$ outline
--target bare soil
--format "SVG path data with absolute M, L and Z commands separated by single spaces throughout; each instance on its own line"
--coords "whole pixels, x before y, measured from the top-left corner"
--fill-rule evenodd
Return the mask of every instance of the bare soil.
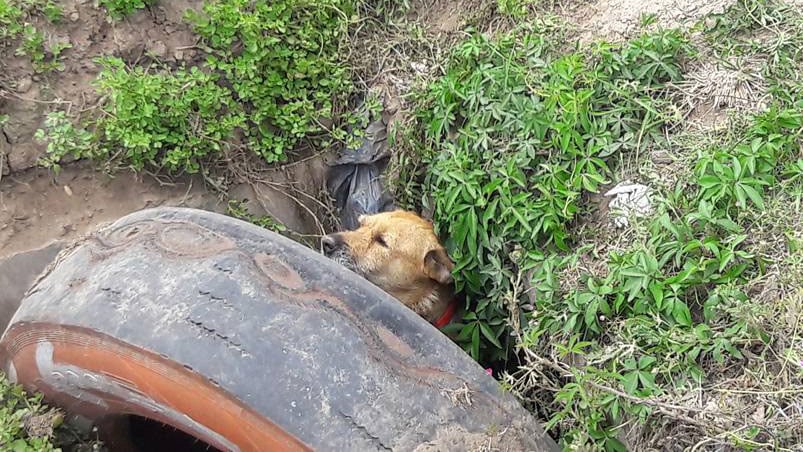
M 12 174 L 3 178 L 0 189 L 0 257 L 27 250 L 36 249 L 54 240 L 68 241 L 91 231 L 96 225 L 114 220 L 136 210 L 163 205 L 183 206 L 223 212 L 226 206 L 205 188 L 202 181 L 192 178 L 164 185 L 152 177 L 139 178 L 130 172 L 120 173 L 112 177 L 96 171 L 86 164 L 74 164 L 65 167 L 56 178 L 46 169 L 34 169 Z
M 734 4 L 736 0 L 652 0 L 648 1 L 638 0 L 597 0 L 590 2 L 573 2 L 566 7 L 562 14 L 567 21 L 577 27 L 580 41 L 585 42 L 600 39 L 616 42 L 629 38 L 641 30 L 643 19 L 652 17 L 653 25 L 665 28 L 688 27 L 708 15 L 723 12 L 727 6 Z

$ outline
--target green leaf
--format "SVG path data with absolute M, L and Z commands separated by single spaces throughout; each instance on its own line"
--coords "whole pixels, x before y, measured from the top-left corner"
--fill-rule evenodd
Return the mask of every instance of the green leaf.
M 760 208 L 760 209 L 764 209 L 764 205 L 762 197 L 755 188 L 748 185 L 740 185 L 736 188 L 741 187 L 754 204 Z
M 481 332 L 486 339 L 499 349 L 503 348 L 501 344 L 498 340 L 495 335 L 488 326 L 484 323 L 479 323 Z
M 656 308 L 660 310 L 661 308 L 664 296 L 663 290 L 663 286 L 659 283 L 656 282 L 649 285 L 649 290 L 656 304 Z
M 589 304 L 586 308 L 585 317 L 585 324 L 590 327 L 596 325 L 597 321 L 597 313 L 599 302 L 595 300 Z
M 731 160 L 732 160 L 734 170 L 734 179 L 736 179 L 737 180 L 741 178 L 742 170 L 742 166 L 740 161 L 737 157 L 733 156 Z
M 617 439 L 613 437 L 609 437 L 605 439 L 605 452 L 628 452 L 626 446 Z
M 674 304 L 672 313 L 675 321 L 684 326 L 692 326 L 691 314 L 686 304 L 679 300 L 676 300 Z
M 639 375 L 639 371 L 631 371 L 626 374 L 621 378 L 623 382 L 623 386 L 626 393 L 630 394 L 634 394 L 638 386 Z
M 479 349 L 480 351 L 480 328 L 475 327 L 472 334 L 471 345 L 471 354 L 474 359 L 478 360 L 480 356 Z
M 642 386 L 651 390 L 656 390 L 655 380 L 655 376 L 651 372 L 641 371 L 638 374 L 639 381 L 641 382 Z
M 712 188 L 717 186 L 721 184 L 720 179 L 715 176 L 711 175 L 707 175 L 698 179 L 698 184 L 702 187 L 706 189 Z
M 650 366 L 658 360 L 655 357 L 647 355 L 640 357 L 639 360 L 638 365 L 639 369 L 645 369 Z

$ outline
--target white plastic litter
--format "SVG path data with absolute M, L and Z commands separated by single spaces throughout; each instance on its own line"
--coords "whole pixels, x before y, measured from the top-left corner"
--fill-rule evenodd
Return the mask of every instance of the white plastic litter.
M 609 204 L 610 213 L 615 227 L 622 228 L 629 226 L 629 218 L 634 217 L 643 217 L 649 215 L 652 211 L 652 207 L 650 199 L 651 191 L 650 187 L 639 184 L 635 184 L 630 181 L 623 181 L 618 184 L 612 189 L 605 193 L 605 197 L 613 197 Z

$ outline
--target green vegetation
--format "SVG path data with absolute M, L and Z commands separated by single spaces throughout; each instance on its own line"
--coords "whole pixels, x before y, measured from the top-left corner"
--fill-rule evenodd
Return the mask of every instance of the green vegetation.
M 44 34 L 33 26 L 26 22 L 27 18 L 37 14 L 42 14 L 52 23 L 58 22 L 62 16 L 62 11 L 53 1 L 32 0 L 0 0 L 0 39 L 5 40 L 21 38 L 21 42 L 15 54 L 29 56 L 35 72 L 40 73 L 55 70 L 63 70 L 63 66 L 59 61 L 59 57 L 62 51 L 71 47 L 71 43 L 63 42 L 47 43 Z
M 566 52 L 549 44 L 562 41 L 552 30 L 526 23 L 509 33 L 495 36 L 475 35 L 454 49 L 442 75 L 419 96 L 417 121 L 400 135 L 414 168 L 402 168 L 403 179 L 397 189 L 403 204 L 428 206 L 454 260 L 456 285 L 468 295 L 470 309 L 456 329 L 459 344 L 483 363 L 508 365 L 503 384 L 547 419 L 547 426 L 566 448 L 624 450 L 623 440 L 653 441 L 683 432 L 683 448 L 707 443 L 723 447 L 783 449 L 800 443 L 803 431 L 774 406 L 798 405 L 803 373 L 798 326 L 803 272 L 800 207 L 803 196 L 800 147 L 803 122 L 800 40 L 803 36 L 803 19 L 794 8 L 773 0 L 744 0 L 699 27 L 717 57 L 716 68 L 728 78 L 692 95 L 713 94 L 756 114 L 733 113 L 718 130 L 680 132 L 681 101 L 693 107 L 703 100 L 683 98 L 694 81 L 684 80 L 682 68 L 700 64 L 695 58 L 710 58 L 708 47 L 699 53 L 679 31 L 657 30 L 620 45 L 596 44 L 586 50 Z M 652 185 L 654 211 L 648 218 L 631 218 L 629 228 L 618 230 L 594 210 L 601 188 L 633 176 Z M 671 155 L 669 163 L 653 163 L 652 155 Z
M 41 403 L 41 396 L 30 396 L 25 393 L 20 386 L 9 383 L 5 376 L 0 373 L 0 449 L 18 452 L 35 452 L 58 451 L 52 444 L 50 440 L 52 429 L 60 425 L 62 416 L 55 412 L 50 410 Z
M 10 0 L 0 0 L 0 39 L 14 38 L 22 31 L 23 27 L 22 23 L 20 21 L 23 15 L 23 12 L 16 3 Z
M 258 216 L 250 213 L 247 208 L 245 201 L 233 200 L 229 200 L 226 214 L 228 215 L 241 220 L 247 221 L 260 227 L 279 233 L 287 232 L 287 227 L 282 224 L 272 217 L 270 216 Z
M 803 442 L 799 413 L 788 408 L 803 406 L 803 342 L 799 330 L 803 301 L 803 220 L 799 214 L 803 198 L 803 78 L 803 13 L 779 0 L 743 0 L 694 27 L 704 39 L 691 41 L 686 31 L 660 29 L 658 16 L 644 16 L 643 25 L 653 30 L 619 44 L 601 43 L 566 49 L 562 26 L 535 20 L 539 1 L 489 0 L 482 11 L 502 23 L 494 35 L 471 29 L 458 45 L 441 50 L 424 26 L 388 17 L 365 19 L 366 3 L 356 0 L 206 0 L 203 10 L 187 16 L 200 38 L 204 63 L 192 68 L 150 60 L 147 67 L 131 66 L 119 59 L 103 57 L 96 87 L 105 100 L 97 117 L 75 125 L 65 112 L 52 112 L 37 137 L 49 144 L 43 165 L 56 169 L 65 156 L 123 163 L 135 169 L 208 174 L 208 167 L 232 156 L 254 156 L 265 163 L 285 162 L 296 151 L 347 141 L 347 128 L 364 126 L 365 115 L 346 112 L 355 92 L 351 62 L 363 56 L 347 38 L 381 27 L 395 27 L 389 57 L 405 61 L 355 63 L 355 72 L 376 66 L 392 75 L 413 62 L 405 45 L 427 48 L 416 77 L 435 77 L 405 97 L 411 118 L 394 138 L 396 149 L 404 149 L 396 189 L 399 206 L 429 209 L 455 263 L 456 287 L 467 296 L 469 309 L 461 322 L 451 325 L 459 344 L 478 361 L 502 370 L 503 384 L 544 420 L 566 447 L 617 450 L 655 444 L 671 436 L 682 447 L 785 449 Z M 52 3 L 0 1 L 0 37 L 20 39 L 20 49 L 41 71 L 56 68 L 60 48 L 45 50 L 45 38 L 24 19 L 33 10 L 59 20 Z M 597 205 L 610 184 L 633 178 L 652 187 L 653 213 L 617 230 Z M 277 232 L 288 232 L 274 218 L 251 215 L 242 202 L 231 201 L 227 213 Z M 700 106 L 724 110 L 718 127 L 692 129 L 684 121 L 704 110 Z M 100 1 L 117 18 L 147 6 L 147 1 Z M 373 11 L 407 10 L 407 4 L 372 2 Z M 376 111 L 376 98 L 369 98 L 367 110 Z
M 47 47 L 43 33 L 32 26 L 25 26 L 23 30 L 21 46 L 17 49 L 17 55 L 25 55 L 29 56 L 35 72 L 40 73 L 55 70 L 63 71 L 64 67 L 59 61 L 59 57 L 62 51 L 72 47 L 70 43 L 58 42 Z
M 506 356 L 510 350 L 509 337 L 508 306 L 499 302 L 513 294 L 517 271 L 527 272 L 543 259 L 542 246 L 550 244 L 561 250 L 569 250 L 567 227 L 576 215 L 583 191 L 596 192 L 610 174 L 608 159 L 617 154 L 638 152 L 641 147 L 660 138 L 659 129 L 669 118 L 658 110 L 663 100 L 654 96 L 666 82 L 680 79 L 679 59 L 691 50 L 678 32 L 668 31 L 642 37 L 621 48 L 601 45 L 590 54 L 550 55 L 545 35 L 539 30 L 517 30 L 493 40 L 477 35 L 457 48 L 444 77 L 433 84 L 427 92 L 427 107 L 420 115 L 426 127 L 426 138 L 437 151 L 425 158 L 429 168 L 424 189 L 434 196 L 435 220 L 440 232 L 449 239 L 446 245 L 456 263 L 457 288 L 466 292 L 476 303 L 458 337 L 476 359 L 486 349 L 491 359 Z
M 803 13 L 799 6 L 780 0 L 739 0 L 736 4 L 715 18 L 705 30 L 708 45 L 713 49 L 718 58 L 737 64 L 752 60 L 761 61 L 761 75 L 770 82 L 770 90 L 775 100 L 789 105 L 803 96 L 803 59 L 800 53 L 803 46 Z
M 123 159 L 135 169 L 139 170 L 148 165 L 164 168 L 170 171 L 182 170 L 192 173 L 199 171 L 201 160 L 220 152 L 224 141 L 229 139 L 235 128 L 244 126 L 244 117 L 239 104 L 234 101 L 228 91 L 217 84 L 217 75 L 205 73 L 196 67 L 171 73 L 163 72 L 148 73 L 141 66 L 129 70 L 120 59 L 109 58 L 102 61 L 103 69 L 97 80 L 99 91 L 110 98 L 104 109 L 107 114 L 97 122 L 97 130 L 103 130 L 103 147 L 123 153 Z
M 15 38 L 24 30 L 25 20 L 32 15 L 41 14 L 45 16 L 51 23 L 56 23 L 61 20 L 62 16 L 61 8 L 51 0 L 0 0 L 0 39 Z
M 76 147 L 66 150 L 62 144 L 71 142 L 72 137 L 61 137 L 62 129 L 52 127 L 39 135 L 55 144 L 43 162 L 52 166 L 68 153 L 81 157 L 119 160 L 137 170 L 147 167 L 175 172 L 198 173 L 204 163 L 223 159 L 225 150 L 233 146 L 243 146 L 269 163 L 286 160 L 288 154 L 301 145 L 326 146 L 348 138 L 344 128 L 358 119 L 342 112 L 352 91 L 348 68 L 339 63 L 339 47 L 355 12 L 354 2 L 349 0 L 280 1 L 209 0 L 201 13 L 188 15 L 203 40 L 208 59 L 203 66 L 170 70 L 157 64 L 148 68 L 128 67 L 120 59 L 106 58 L 99 61 L 103 68 L 97 80 L 98 91 L 107 97 L 103 115 L 89 128 L 96 134 L 90 141 L 93 145 L 75 154 Z M 235 143 L 234 135 L 244 134 L 244 143 Z
M 536 0 L 497 0 L 497 7 L 500 13 L 516 18 L 523 18 L 528 12 L 528 7 L 536 3 Z
M 37 130 L 35 138 L 40 141 L 47 143 L 47 151 L 44 157 L 39 160 L 41 165 L 52 170 L 57 173 L 60 169 L 59 163 L 66 156 L 70 156 L 75 159 L 87 156 L 87 153 L 93 149 L 93 134 L 83 129 L 75 127 L 63 111 L 50 112 L 45 121 L 43 129 Z
M 342 107 L 352 89 L 348 69 L 339 64 L 340 40 L 345 34 L 355 12 L 355 2 L 351 0 L 280 1 L 276 2 L 235 0 L 206 2 L 203 15 L 193 17 L 197 32 L 203 37 L 209 53 L 208 64 L 210 68 L 219 71 L 233 88 L 233 93 L 243 104 L 249 122 L 243 129 L 248 139 L 248 147 L 269 162 L 282 160 L 304 137 L 328 131 L 334 138 L 346 138 L 340 128 L 323 125 L 332 123 L 338 106 Z
M 114 19 L 119 20 L 141 9 L 143 9 L 152 4 L 155 3 L 155 0 L 100 0 L 100 5 L 105 7 L 110 17 Z
M 762 276 L 763 260 L 749 243 L 747 229 L 751 222 L 745 209 L 764 209 L 769 186 L 786 187 L 793 181 L 782 172 L 795 155 L 803 128 L 803 116 L 798 110 L 773 110 L 754 119 L 752 124 L 744 133 L 700 150 L 692 181 L 666 193 L 660 212 L 642 228 L 642 234 L 623 250 L 610 253 L 603 266 L 592 272 L 579 271 L 576 285 L 563 290 L 551 283 L 562 279 L 561 271 L 576 263 L 581 254 L 568 255 L 554 254 L 545 256 L 533 281 L 534 297 L 541 301 L 534 314 L 532 326 L 524 333 L 521 345 L 534 350 L 551 350 L 563 356 L 583 357 L 594 365 L 572 367 L 573 381 L 564 385 L 555 396 L 562 409 L 551 418 L 550 427 L 568 420 L 565 439 L 582 443 L 587 438 L 611 446 L 624 413 L 643 419 L 653 411 L 649 405 L 638 405 L 638 399 L 682 392 L 697 387 L 715 367 L 744 360 L 741 350 L 772 341 L 756 320 L 768 314 L 767 307 L 750 300 L 749 281 Z M 633 347 L 608 356 L 611 345 Z M 617 397 L 613 391 L 598 391 L 600 387 L 622 391 L 627 396 Z M 564 337 L 566 342 L 555 344 L 555 337 Z

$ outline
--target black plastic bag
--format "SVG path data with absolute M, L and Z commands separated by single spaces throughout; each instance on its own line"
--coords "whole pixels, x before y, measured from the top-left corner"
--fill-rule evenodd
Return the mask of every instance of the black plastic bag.
M 362 145 L 357 149 L 344 148 L 330 169 L 327 179 L 327 187 L 334 200 L 342 226 L 350 231 L 359 228 L 358 217 L 364 214 L 372 214 L 395 209 L 393 198 L 385 189 L 381 180 L 382 173 L 387 165 L 390 155 L 390 151 L 387 144 L 387 124 L 382 118 L 368 125 Z

